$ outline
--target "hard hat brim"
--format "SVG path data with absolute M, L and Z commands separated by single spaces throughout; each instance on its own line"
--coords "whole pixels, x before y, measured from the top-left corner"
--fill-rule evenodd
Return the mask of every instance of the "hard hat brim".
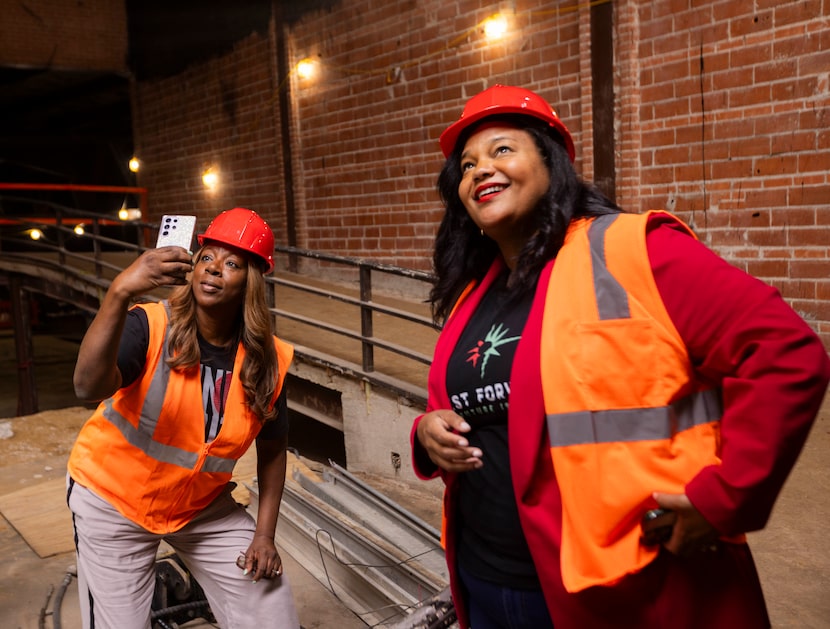
M 561 138 L 572 163 L 575 159 L 575 150 L 570 133 L 563 123 L 557 118 L 552 119 L 526 107 L 497 104 L 480 110 L 459 119 L 444 130 L 439 139 L 439 143 L 445 158 L 449 157 L 454 149 L 460 135 L 469 127 L 489 117 L 501 115 L 517 115 L 533 117 L 546 123 L 557 132 Z
M 231 242 L 227 242 L 221 239 L 211 237 L 204 234 L 197 235 L 197 240 L 200 247 L 204 247 L 212 244 L 237 251 L 254 261 L 261 267 L 264 274 L 270 273 L 273 269 L 273 263 L 256 252 L 252 250 Z

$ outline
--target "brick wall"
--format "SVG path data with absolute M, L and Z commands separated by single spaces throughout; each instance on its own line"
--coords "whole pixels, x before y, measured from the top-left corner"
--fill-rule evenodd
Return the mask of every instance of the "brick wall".
M 23 2 L 16 0 L 0 0 L 0 61 L 3 65 L 70 69 L 126 71 L 127 39 L 125 0 L 27 0 Z
M 280 149 L 278 116 L 272 39 L 255 34 L 235 46 L 231 53 L 191 68 L 175 77 L 141 83 L 135 91 L 133 110 L 137 154 L 141 156 L 140 184 L 148 187 L 148 198 L 152 216 L 174 213 L 194 214 L 200 217 L 196 230 L 203 231 L 210 219 L 221 211 L 237 206 L 248 207 L 259 212 L 275 228 L 277 244 L 284 244 L 285 205 L 282 193 L 282 157 Z M 218 173 L 219 185 L 213 193 L 202 184 L 202 173 L 211 167 Z
M 686 1 L 639 2 L 639 113 L 639 178 L 632 178 L 627 195 L 635 209 L 671 208 L 694 227 L 702 240 L 731 262 L 779 288 L 793 307 L 830 340 L 830 152 L 826 149 L 830 143 L 830 36 L 826 7 L 820 0 L 801 2 L 710 2 L 691 9 Z
M 830 343 L 830 154 L 827 150 L 830 91 L 830 24 L 822 0 L 690 3 L 686 0 L 614 1 L 615 128 L 617 200 L 629 211 L 667 207 L 689 222 L 703 240 L 726 259 L 778 287 L 787 299 Z M 318 60 L 320 72 L 313 80 L 290 76 L 292 145 L 298 246 L 429 270 L 432 239 L 442 211 L 433 185 L 443 160 L 436 142 L 441 130 L 456 118 L 466 99 L 494 82 L 523 85 L 542 93 L 554 106 L 575 137 L 578 168 L 588 180 L 593 175 L 590 57 L 590 10 L 587 3 L 526 1 L 495 3 L 472 0 L 346 0 L 309 14 L 285 29 L 292 65 L 306 56 Z M 207 215 L 231 205 L 249 204 L 285 231 L 273 32 L 267 42 L 253 34 L 228 56 L 194 67 L 172 80 L 137 85 L 137 139 L 146 168 L 141 181 L 150 188 L 153 214 L 183 209 Z M 501 6 L 510 23 L 510 35 L 499 43 L 487 43 L 479 24 Z M 206 198 L 197 176 L 204 163 L 219 160 L 225 184 L 219 197 Z
M 485 44 L 480 28 L 458 38 L 493 13 L 493 7 L 479 2 L 348 2 L 341 9 L 309 15 L 291 31 L 292 57 L 319 59 L 321 73 L 314 81 L 296 81 L 294 90 L 297 112 L 298 172 L 305 182 L 303 247 L 348 251 L 351 255 L 372 257 L 403 266 L 429 269 L 432 239 L 441 213 L 433 185 L 443 160 L 436 142 L 441 130 L 458 114 L 465 99 L 494 82 L 534 84 L 556 103 L 563 116 L 572 117 L 579 113 L 578 33 L 576 13 L 561 17 L 553 13 L 531 19 L 518 13 L 509 15 L 525 35 L 494 46 Z

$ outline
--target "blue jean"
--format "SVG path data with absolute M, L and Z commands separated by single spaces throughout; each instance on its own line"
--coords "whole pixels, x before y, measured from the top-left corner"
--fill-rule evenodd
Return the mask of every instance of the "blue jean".
M 514 589 L 478 579 L 459 566 L 459 574 L 466 598 L 471 629 L 553 629 L 553 624 L 542 591 Z

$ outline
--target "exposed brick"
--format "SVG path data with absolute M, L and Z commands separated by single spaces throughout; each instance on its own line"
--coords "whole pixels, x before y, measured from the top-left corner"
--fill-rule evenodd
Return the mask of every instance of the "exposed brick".
M 0 55 L 3 65 L 36 68 L 98 70 L 123 73 L 127 72 L 127 31 L 125 0 L 87 0 L 83 2 L 72 0 L 28 0 L 24 2 L 3 2 L 0 8 Z
M 764 247 L 785 247 L 788 243 L 787 234 L 779 230 L 761 229 L 745 229 L 746 243 L 751 246 Z
M 817 319 L 812 324 L 830 339 L 830 321 L 821 318 L 830 302 L 830 153 L 830 108 L 827 104 L 830 37 L 820 18 L 823 2 L 657 0 L 643 3 L 614 3 L 617 182 L 617 201 L 628 211 L 665 207 L 672 195 L 676 210 L 717 253 L 765 280 L 775 280 L 784 294 Z M 432 240 L 443 211 L 434 186 L 442 161 L 436 138 L 457 117 L 466 99 L 497 81 L 527 86 L 548 97 L 575 137 L 579 172 L 593 172 L 591 113 L 587 28 L 588 10 L 579 3 L 524 2 L 515 6 L 514 22 L 521 30 L 514 39 L 488 46 L 478 31 L 459 37 L 494 9 L 482 0 L 447 3 L 440 0 L 356 0 L 309 13 L 289 28 L 292 61 L 317 54 L 323 71 L 316 81 L 290 81 L 296 225 L 300 246 L 430 269 Z M 224 57 L 193 67 L 171 80 L 138 84 L 137 135 L 146 165 L 142 183 L 151 189 L 151 213 L 188 207 L 205 218 L 225 205 L 251 203 L 265 208 L 279 235 L 285 234 L 281 144 L 271 41 L 253 34 Z M 220 161 L 226 190 L 208 198 L 197 177 L 205 164 Z M 223 96 L 237 103 L 234 120 L 223 114 Z M 402 66 L 399 82 L 387 84 L 389 68 Z
M 806 227 L 804 228 L 792 228 L 787 231 L 788 240 L 788 244 L 792 247 L 814 246 L 820 248 L 819 252 L 823 257 L 827 257 L 829 244 L 827 240 L 827 234 L 812 227 Z
M 791 203 L 795 205 L 801 205 L 812 206 L 823 209 L 826 214 L 830 205 L 830 184 L 819 186 L 798 186 L 791 192 L 790 197 Z M 828 225 L 828 222 L 818 222 L 818 224 L 824 225 Z
M 830 275 L 830 258 L 823 260 L 796 260 L 791 263 L 790 272 L 791 277 L 804 278 L 814 278 L 818 280 L 826 280 Z
M 768 279 L 777 278 L 787 278 L 789 269 L 787 261 L 778 260 L 754 260 L 746 262 L 746 271 L 750 274 L 757 277 L 763 277 Z

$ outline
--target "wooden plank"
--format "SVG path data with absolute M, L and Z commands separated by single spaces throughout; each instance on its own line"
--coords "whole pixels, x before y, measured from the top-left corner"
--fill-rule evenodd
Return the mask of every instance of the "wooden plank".
M 73 531 L 71 515 L 66 503 L 66 478 L 58 478 L 9 493 L 0 497 L 0 512 L 39 557 L 43 558 L 62 553 L 74 551 Z

